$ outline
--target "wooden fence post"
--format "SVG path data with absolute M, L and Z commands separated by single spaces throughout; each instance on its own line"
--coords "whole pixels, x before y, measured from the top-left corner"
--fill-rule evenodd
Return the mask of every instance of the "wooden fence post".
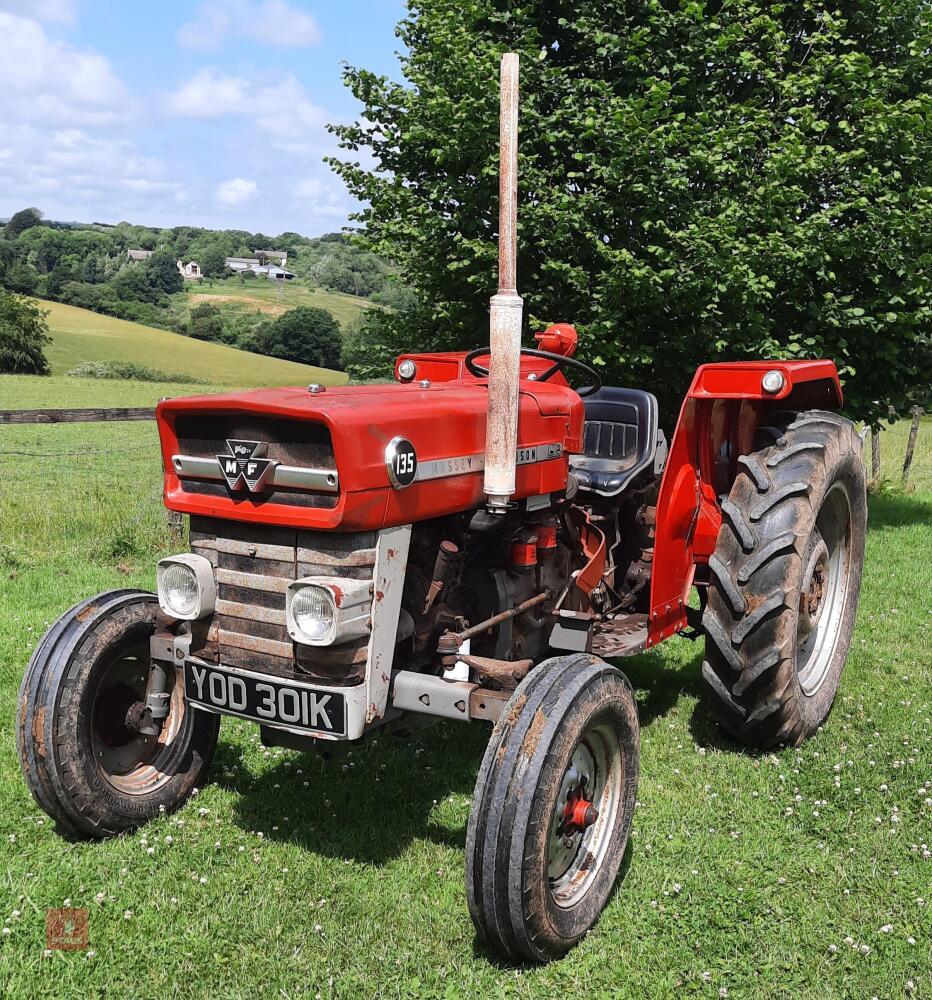
M 880 447 L 880 430 L 876 428 L 871 430 L 871 477 L 873 482 L 878 482 L 880 477 L 881 462 Z
M 905 486 L 907 481 L 911 465 L 921 417 L 923 411 L 918 405 L 914 405 L 911 409 L 912 419 L 904 461 L 902 472 L 902 480 Z

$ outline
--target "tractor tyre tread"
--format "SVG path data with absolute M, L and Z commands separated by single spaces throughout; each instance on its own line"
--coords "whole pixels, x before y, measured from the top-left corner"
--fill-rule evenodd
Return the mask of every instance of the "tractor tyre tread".
M 622 673 L 589 653 L 553 657 L 538 665 L 518 687 L 494 729 L 479 772 L 467 831 L 466 877 L 468 906 L 479 934 L 497 951 L 515 961 L 546 962 L 563 954 L 590 928 L 600 913 L 617 876 L 631 818 L 637 775 L 637 716 L 630 685 Z M 623 818 L 624 836 L 617 854 L 608 860 L 600 888 L 584 896 L 569 912 L 573 928 L 556 928 L 541 901 L 541 874 L 526 848 L 550 817 L 541 813 L 538 796 L 534 793 L 548 768 L 553 768 L 559 737 L 582 723 L 583 704 L 612 701 L 629 703 L 627 763 L 626 793 L 630 799 Z
M 173 788 L 138 797 L 142 804 L 136 814 L 120 812 L 115 799 L 100 794 L 102 780 L 94 774 L 86 731 L 86 710 L 80 706 L 82 687 L 95 662 L 87 660 L 104 633 L 119 635 L 121 627 L 143 629 L 155 621 L 156 598 L 146 591 L 124 589 L 107 592 L 85 600 L 60 616 L 39 642 L 25 672 L 20 692 L 17 723 L 17 749 L 25 780 L 38 804 L 51 816 L 63 834 L 73 838 L 103 838 L 137 826 L 161 810 L 175 809 L 186 797 Z M 186 725 L 184 738 L 190 743 L 189 770 L 184 783 L 193 787 L 213 755 L 219 730 L 219 717 L 200 713 Z
M 725 515 L 710 567 L 708 599 L 703 618 L 706 650 L 701 675 L 711 715 L 732 737 L 748 745 L 762 749 L 781 744 L 798 745 L 817 730 L 831 709 L 852 632 L 860 584 L 866 525 L 866 505 L 861 442 L 852 423 L 832 412 L 804 411 L 773 414 L 755 436 L 755 451 L 738 459 L 738 473 L 723 507 Z M 828 677 L 811 698 L 802 691 L 796 672 L 796 623 L 806 548 L 825 494 L 840 479 L 845 481 L 851 504 L 851 566 L 846 601 Z

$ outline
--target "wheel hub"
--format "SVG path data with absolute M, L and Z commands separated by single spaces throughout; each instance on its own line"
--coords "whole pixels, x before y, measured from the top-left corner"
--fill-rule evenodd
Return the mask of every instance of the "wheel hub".
M 817 626 L 823 610 L 829 582 L 829 565 L 830 555 L 824 539 L 819 537 L 814 544 L 803 579 L 803 584 L 800 592 L 798 638 L 803 642 Z
M 594 823 L 598 817 L 598 812 L 593 803 L 585 797 L 585 778 L 578 787 L 570 793 L 563 814 L 562 828 L 564 836 L 583 831 Z
M 814 696 L 829 674 L 840 635 L 851 571 L 851 531 L 852 515 L 849 495 L 843 483 L 836 483 L 824 499 L 816 518 L 816 524 L 808 545 L 804 574 L 801 581 L 797 632 L 796 669 L 802 691 L 808 697 Z

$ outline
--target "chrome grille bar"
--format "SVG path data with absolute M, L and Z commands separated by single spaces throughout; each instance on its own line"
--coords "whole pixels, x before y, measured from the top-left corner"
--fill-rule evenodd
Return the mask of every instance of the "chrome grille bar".
M 316 469 L 277 464 L 272 472 L 268 482 L 268 486 L 301 489 L 323 493 L 339 493 L 338 473 L 334 470 Z M 179 477 L 223 481 L 224 477 L 218 459 L 178 454 L 172 457 L 172 464 L 175 472 Z

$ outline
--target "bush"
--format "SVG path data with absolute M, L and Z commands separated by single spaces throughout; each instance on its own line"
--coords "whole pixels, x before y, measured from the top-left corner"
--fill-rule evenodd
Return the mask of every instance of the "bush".
M 66 373 L 70 377 L 112 380 L 130 380 L 150 382 L 168 382 L 182 384 L 206 384 L 206 380 L 186 374 L 168 373 L 132 362 L 120 361 L 99 361 L 97 362 L 84 362 Z
M 329 312 L 320 308 L 300 307 L 287 312 L 272 322 L 263 325 L 257 333 L 258 349 L 261 354 L 333 369 L 339 367 L 342 347 L 339 324 Z
M 34 301 L 0 290 L 0 373 L 46 375 L 50 373 L 49 365 L 44 353 L 44 347 L 52 341 L 48 334 L 47 313 Z
M 215 306 L 205 303 L 190 309 L 189 333 L 192 338 L 208 341 L 226 341 L 224 323 L 220 310 Z

